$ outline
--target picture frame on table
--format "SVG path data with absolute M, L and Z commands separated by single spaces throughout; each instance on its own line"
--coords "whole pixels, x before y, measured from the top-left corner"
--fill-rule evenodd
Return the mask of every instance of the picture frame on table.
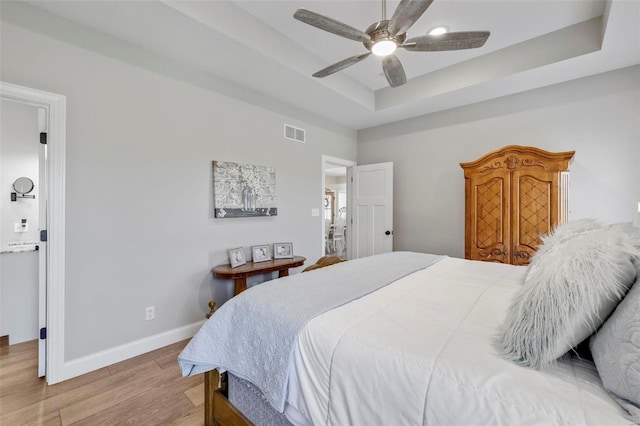
M 246 264 L 246 261 L 243 248 L 241 247 L 240 247 L 228 250 L 229 262 L 232 268 L 233 268 Z
M 274 259 L 293 258 L 293 245 L 290 241 L 285 243 L 274 243 Z
M 259 245 L 255 246 L 252 246 L 252 252 L 253 262 L 256 263 L 271 260 L 271 255 L 269 245 Z

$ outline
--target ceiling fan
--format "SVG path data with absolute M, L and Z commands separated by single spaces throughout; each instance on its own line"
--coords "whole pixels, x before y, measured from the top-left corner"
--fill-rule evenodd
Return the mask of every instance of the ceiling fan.
M 334 19 L 319 14 L 303 8 L 298 9 L 294 14 L 294 18 L 302 22 L 343 37 L 362 42 L 368 52 L 345 59 L 327 67 L 313 74 L 314 77 L 322 78 L 355 64 L 368 57 L 371 53 L 383 57 L 382 64 L 384 73 L 391 87 L 396 87 L 406 83 L 406 76 L 402 65 L 397 57 L 393 54 L 398 47 L 411 51 L 421 52 L 458 50 L 482 47 L 491 33 L 487 31 L 461 32 L 455 32 L 438 35 L 425 35 L 407 39 L 406 32 L 420 17 L 434 0 L 402 0 L 390 20 L 386 20 L 386 0 L 382 0 L 382 20 L 372 24 L 364 32 Z

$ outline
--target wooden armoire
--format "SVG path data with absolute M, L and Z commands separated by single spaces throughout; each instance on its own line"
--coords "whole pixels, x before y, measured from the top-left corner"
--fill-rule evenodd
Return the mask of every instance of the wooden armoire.
M 475 161 L 460 164 L 464 171 L 465 183 L 465 258 L 520 265 L 527 265 L 540 243 L 540 235 L 551 232 L 557 225 L 567 220 L 568 212 L 568 166 L 574 155 L 574 151 L 554 153 L 545 151 L 534 147 L 511 145 L 485 155 Z

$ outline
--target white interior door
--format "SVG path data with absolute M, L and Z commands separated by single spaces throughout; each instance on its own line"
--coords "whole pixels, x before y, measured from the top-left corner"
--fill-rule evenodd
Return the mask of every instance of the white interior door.
M 350 197 L 351 204 L 346 211 L 351 213 L 347 220 L 351 222 L 349 242 L 351 258 L 358 258 L 393 251 L 393 162 L 356 166 L 348 169 L 347 179 L 351 186 Z

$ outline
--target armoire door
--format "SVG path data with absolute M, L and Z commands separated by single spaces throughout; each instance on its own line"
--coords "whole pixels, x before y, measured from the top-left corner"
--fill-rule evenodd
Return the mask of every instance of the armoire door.
M 559 196 L 558 173 L 550 173 L 540 170 L 514 170 L 512 176 L 511 201 L 512 205 L 511 222 L 512 232 L 511 263 L 515 265 L 525 265 L 529 263 L 531 258 L 541 242 L 540 236 L 551 233 L 559 221 Z
M 470 259 L 477 259 L 505 263 L 509 263 L 510 231 L 510 208 L 509 203 L 510 191 L 510 173 L 505 171 L 476 176 L 470 179 L 467 183 L 466 223 L 470 225 L 465 228 L 466 248 L 465 258 Z

